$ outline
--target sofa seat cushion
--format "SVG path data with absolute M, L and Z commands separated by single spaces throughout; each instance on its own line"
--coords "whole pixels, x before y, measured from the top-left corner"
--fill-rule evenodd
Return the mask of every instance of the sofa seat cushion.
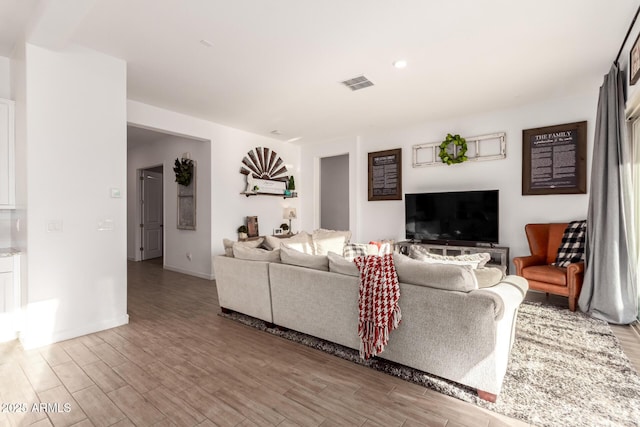
M 310 254 L 314 254 L 314 253 L 311 235 L 303 231 L 293 236 L 286 238 L 282 238 L 271 236 L 266 236 L 265 238 L 264 247 L 268 249 L 280 249 L 283 244 L 286 244 L 302 253 Z
M 281 263 L 304 267 L 324 271 L 329 271 L 329 261 L 327 255 L 314 255 L 303 253 L 284 244 L 280 250 Z
M 396 253 L 394 256 L 394 262 L 400 283 L 405 283 L 447 290 L 467 292 L 478 289 L 478 282 L 470 266 L 459 265 L 433 264 L 412 259 L 404 255 Z
M 268 250 L 260 248 L 255 248 L 247 247 L 239 245 L 233 245 L 233 254 L 235 258 L 247 260 L 258 261 L 275 262 L 280 263 L 280 249 L 272 250 Z
M 522 271 L 522 276 L 529 280 L 549 283 L 560 286 L 567 286 L 567 279 L 566 268 L 549 265 L 538 265 L 526 267 Z

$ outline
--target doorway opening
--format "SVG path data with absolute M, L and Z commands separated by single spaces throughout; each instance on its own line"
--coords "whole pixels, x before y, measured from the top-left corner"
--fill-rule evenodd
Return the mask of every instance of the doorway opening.
M 336 230 L 350 230 L 349 213 L 349 154 L 335 156 L 320 158 L 320 228 Z
M 162 258 L 164 253 L 164 220 L 163 216 L 164 208 L 163 185 L 163 165 L 151 167 L 137 170 L 140 182 L 138 200 L 140 204 L 140 258 L 142 261 L 159 258 Z

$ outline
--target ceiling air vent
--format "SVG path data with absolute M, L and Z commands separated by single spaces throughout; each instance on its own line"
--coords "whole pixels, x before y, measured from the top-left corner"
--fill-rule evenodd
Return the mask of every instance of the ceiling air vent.
M 353 78 L 340 82 L 349 88 L 354 91 L 368 87 L 373 86 L 373 83 L 364 76 L 360 76 Z

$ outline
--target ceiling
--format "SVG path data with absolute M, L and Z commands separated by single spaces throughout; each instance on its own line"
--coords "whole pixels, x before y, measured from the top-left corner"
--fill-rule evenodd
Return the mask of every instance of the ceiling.
M 301 138 L 298 143 L 320 141 L 481 112 L 507 108 L 588 90 L 596 91 L 615 57 L 640 0 L 603 1 L 599 0 L 454 0 L 444 1 L 404 0 L 391 1 L 373 0 L 233 0 L 86 0 L 89 4 L 69 35 L 69 40 L 127 61 L 128 98 L 279 139 Z M 8 55 L 6 45 L 11 43 L 11 31 L 6 29 L 11 6 L 24 15 L 24 5 L 39 2 L 0 0 L 0 54 Z M 364 74 L 375 86 L 353 92 L 339 82 Z M 396 69 L 391 64 L 399 58 L 409 62 L 405 69 Z

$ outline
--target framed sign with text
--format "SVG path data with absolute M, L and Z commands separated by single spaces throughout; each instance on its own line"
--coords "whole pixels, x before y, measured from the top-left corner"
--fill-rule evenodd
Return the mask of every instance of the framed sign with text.
M 395 149 L 383 151 L 368 153 L 368 201 L 391 200 L 402 200 L 402 186 L 401 149 Z
M 629 58 L 629 73 L 630 85 L 634 85 L 640 77 L 640 34 L 632 46 L 630 51 Z
M 586 174 L 586 141 L 587 121 L 523 130 L 522 188 L 522 195 L 575 194 L 583 194 L 587 193 Z

